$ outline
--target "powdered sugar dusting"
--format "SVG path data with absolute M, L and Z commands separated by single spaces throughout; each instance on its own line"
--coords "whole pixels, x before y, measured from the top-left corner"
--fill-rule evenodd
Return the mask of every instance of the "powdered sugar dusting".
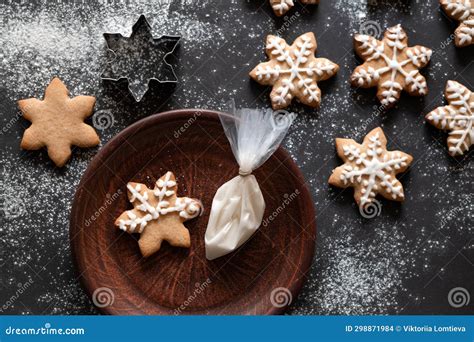
M 399 263 L 405 256 L 400 255 L 400 251 L 403 246 L 403 237 L 398 232 L 387 232 L 385 227 L 379 228 L 372 234 L 362 241 L 354 237 L 355 233 L 351 223 L 337 220 L 332 228 L 337 229 L 341 237 L 336 239 L 330 239 L 328 244 L 321 246 L 321 261 L 329 262 L 321 271 L 315 274 L 315 278 L 320 278 L 319 282 L 311 282 L 303 294 L 313 299 L 315 307 L 307 306 L 296 311 L 300 314 L 316 314 L 320 313 L 331 314 L 362 314 L 393 313 L 399 311 L 398 296 L 398 291 L 403 291 L 402 283 L 403 273 L 410 266 Z M 392 252 L 387 254 L 386 250 Z
M 222 38 L 221 29 L 216 25 L 199 20 L 194 16 L 186 16 L 170 9 L 172 1 L 160 0 L 154 4 L 144 3 L 133 4 L 126 2 L 118 3 L 108 7 L 106 3 L 90 4 L 81 2 L 44 4 L 38 12 L 37 6 L 13 2 L 10 6 L 3 6 L 3 17 L 5 29 L 0 32 L 0 43 L 2 47 L 0 58 L 7 73 L 0 82 L 15 101 L 20 96 L 30 96 L 42 90 L 53 76 L 58 75 L 70 83 L 69 88 L 72 92 L 92 91 L 100 86 L 100 75 L 107 60 L 112 59 L 107 54 L 103 37 L 104 32 L 120 33 L 129 37 L 133 25 L 142 13 L 148 16 L 152 29 L 152 33 L 157 37 L 164 35 L 181 35 L 185 41 L 183 45 L 184 49 L 191 49 L 208 44 L 210 40 L 217 41 Z M 195 6 L 206 5 L 207 1 L 199 1 Z M 78 79 L 88 82 L 77 82 Z

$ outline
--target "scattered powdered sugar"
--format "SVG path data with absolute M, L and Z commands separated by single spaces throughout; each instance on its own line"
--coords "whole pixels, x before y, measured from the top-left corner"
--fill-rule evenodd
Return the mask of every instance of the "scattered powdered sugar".
M 6 72 L 0 83 L 14 101 L 20 96 L 31 96 L 41 91 L 53 76 L 58 75 L 66 81 L 71 92 L 86 92 L 97 91 L 100 84 L 100 75 L 107 60 L 112 59 L 107 53 L 103 36 L 104 32 L 119 33 L 129 37 L 133 25 L 141 14 L 145 14 L 149 20 L 154 36 L 169 35 L 181 35 L 183 39 L 181 46 L 184 52 L 216 42 L 223 39 L 220 27 L 212 23 L 199 20 L 195 15 L 184 15 L 172 10 L 176 4 L 169 0 L 160 0 L 153 3 L 145 2 L 132 3 L 126 2 L 118 2 L 110 6 L 107 2 L 89 3 L 78 1 L 53 3 L 49 2 L 36 6 L 13 1 L 9 6 L 2 6 L 3 29 L 0 33 L 0 43 L 2 47 L 0 59 Z M 204 6 L 208 1 L 196 1 L 194 6 Z
M 55 282 L 51 282 L 49 288 L 39 296 L 37 301 L 40 306 L 45 306 L 48 314 L 56 315 L 60 315 L 66 312 L 70 315 L 73 314 L 96 314 L 97 312 L 95 308 L 91 303 L 87 296 L 81 288 L 77 280 L 72 280 L 64 284 L 56 290 L 50 290 L 55 287 Z
M 62 296 L 67 289 L 65 283 L 74 279 L 72 261 L 70 256 L 68 223 L 72 199 L 81 176 L 94 152 L 91 150 L 75 156 L 62 171 L 53 169 L 45 154 L 36 160 L 28 159 L 29 152 L 19 153 L 8 148 L 0 153 L 2 174 L 0 199 L 2 204 L 2 227 L 0 236 L 2 268 L 2 285 L 6 288 L 15 288 L 16 284 L 24 283 L 32 277 L 32 286 L 28 291 L 42 293 L 36 298 L 28 295 L 28 301 L 23 298 L 13 303 L 9 310 L 28 313 L 54 313 L 60 308 L 67 311 L 77 299 L 84 295 L 76 283 L 75 296 Z M 52 291 L 53 300 L 69 301 L 71 305 L 56 306 L 47 301 L 42 291 Z M 46 289 L 38 291 L 40 282 Z M 7 260 L 8 264 L 3 264 L 3 260 Z M 3 255 L 7 250 L 9 255 Z M 64 270 L 69 270 L 67 275 Z M 46 308 L 51 307 L 51 311 Z
M 365 0 L 335 0 L 334 5 L 338 13 L 341 13 L 348 17 L 351 21 L 354 20 L 361 20 L 366 18 L 371 1 Z
M 337 13 L 347 18 L 351 29 L 355 28 L 358 25 L 366 26 L 363 24 L 370 20 L 373 24 L 377 23 L 384 27 L 384 24 L 388 21 L 389 26 L 393 26 L 395 23 L 391 22 L 394 17 L 394 12 L 404 13 L 402 14 L 416 16 L 423 22 L 434 20 L 436 11 L 432 10 L 438 5 L 434 2 L 430 3 L 427 1 L 418 6 L 414 6 L 405 0 L 334 0 L 333 3 Z
M 355 230 L 352 223 L 335 220 L 332 229 L 337 230 L 340 236 L 336 238 L 328 238 L 326 245 L 320 245 L 321 250 L 318 262 L 322 269 L 316 267 L 314 277 L 318 281 L 311 281 L 300 296 L 308 296 L 315 305 L 295 309 L 295 313 L 302 314 L 375 314 L 396 312 L 399 308 L 398 299 L 399 291 L 403 291 L 402 280 L 408 267 L 399 262 L 407 257 L 401 254 L 403 243 L 403 237 L 393 231 L 388 232 L 385 227 L 375 229 L 374 234 L 365 239 L 354 238 L 354 234 L 361 234 Z
M 91 44 L 88 30 L 86 26 L 78 27 L 71 25 L 63 25 L 59 19 L 49 16 L 46 12 L 41 12 L 31 21 L 9 21 L 5 24 L 8 30 L 2 32 L 1 40 L 2 39 L 4 58 L 4 63 L 6 56 L 15 55 L 14 50 L 26 53 L 29 57 L 42 56 L 46 57 L 59 56 L 69 62 L 77 58 L 78 52 L 89 52 L 89 48 Z M 64 45 L 64 37 L 68 37 L 68 44 Z

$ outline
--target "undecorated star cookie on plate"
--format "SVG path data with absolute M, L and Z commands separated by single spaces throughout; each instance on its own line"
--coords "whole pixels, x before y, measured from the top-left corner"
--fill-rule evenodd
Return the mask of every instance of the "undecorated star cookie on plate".
M 369 132 L 364 139 L 361 145 L 351 139 L 346 139 L 336 138 L 336 146 L 338 155 L 344 162 L 344 164 L 334 169 L 329 179 L 329 184 L 334 186 L 343 188 L 354 187 L 354 198 L 361 209 L 374 201 L 377 194 L 381 195 L 387 199 L 397 201 L 404 201 L 404 192 L 402 184 L 396 177 L 398 173 L 403 172 L 407 169 L 413 160 L 412 156 L 400 151 L 387 151 L 387 140 L 382 129 L 378 127 Z
M 336 74 L 339 68 L 338 65 L 325 58 L 316 58 L 315 54 L 317 47 L 316 39 L 313 33 L 309 32 L 298 37 L 290 47 L 283 38 L 271 35 L 268 35 L 266 41 L 266 53 L 270 61 L 261 63 L 254 68 L 250 73 L 250 77 L 262 85 L 270 85 L 273 87 L 270 96 L 272 106 L 274 110 L 285 108 L 290 104 L 293 98 L 297 98 L 302 103 L 312 107 L 319 107 L 321 99 L 321 92 L 316 82 L 325 80 Z
M 199 200 L 186 197 L 177 197 L 177 185 L 175 177 L 173 173 L 169 171 L 157 180 L 154 189 L 150 189 L 144 184 L 131 182 L 127 184 L 128 195 L 129 201 L 133 204 L 134 209 L 125 211 L 116 219 L 115 223 L 120 229 L 130 233 L 140 233 L 139 246 L 141 252 L 144 257 L 148 257 L 158 251 L 161 247 L 162 241 L 165 240 L 172 246 L 189 248 L 191 244 L 189 230 L 184 226 L 183 222 L 196 217 L 202 212 L 202 205 Z
M 449 136 L 447 140 L 448 148 L 449 153 L 453 156 L 463 155 L 468 150 L 474 141 L 474 93 L 461 84 L 455 81 L 448 81 L 445 90 L 445 97 L 449 104 L 446 106 L 439 107 L 427 114 L 425 119 L 432 125 L 439 129 L 449 131 Z
M 377 96 L 383 106 L 387 108 L 392 107 L 398 100 L 403 90 L 413 96 L 420 96 L 428 94 L 428 89 L 425 78 L 419 71 L 429 63 L 433 51 L 423 46 L 418 46 L 408 47 L 408 39 L 406 33 L 400 24 L 386 29 L 383 40 L 379 40 L 371 36 L 367 35 L 356 34 L 354 38 L 354 48 L 359 57 L 363 59 L 364 63 L 356 68 L 351 77 L 351 84 L 356 87 L 366 88 L 377 87 Z

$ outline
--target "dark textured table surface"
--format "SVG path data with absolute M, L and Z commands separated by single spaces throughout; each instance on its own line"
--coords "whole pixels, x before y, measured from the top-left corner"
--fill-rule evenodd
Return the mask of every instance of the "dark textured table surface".
M 315 32 L 318 43 L 317 56 L 329 58 L 342 67 L 336 77 L 320 84 L 323 92 L 321 109 L 316 110 L 294 103 L 289 109 L 299 114 L 283 144 L 304 173 L 313 197 L 317 213 L 318 240 L 313 265 L 301 294 L 293 300 L 289 314 L 474 314 L 474 298 L 458 309 L 449 302 L 449 291 L 459 287 L 474 297 L 473 173 L 472 152 L 463 158 L 449 157 L 446 146 L 446 134 L 426 124 L 423 115 L 446 102 L 442 95 L 447 80 L 457 80 L 474 91 L 474 48 L 455 49 L 451 36 L 456 26 L 440 9 L 437 1 L 376 1 L 322 0 L 320 5 L 303 7 L 299 4 L 283 18 L 275 18 L 266 0 L 207 1 L 203 0 L 145 1 L 54 2 L 36 1 L 28 3 L 3 0 L 1 4 L 0 61 L 1 184 L 0 249 L 0 308 L 3 314 L 93 314 L 97 311 L 80 286 L 73 268 L 68 238 L 68 219 L 73 196 L 81 175 L 98 148 L 74 151 L 72 160 L 61 170 L 55 169 L 44 152 L 19 150 L 19 142 L 28 122 L 20 117 L 15 100 L 33 96 L 42 97 L 45 87 L 53 76 L 61 76 L 73 95 L 89 94 L 97 97 L 96 109 L 105 121 L 96 121 L 102 145 L 128 125 L 151 114 L 170 109 L 201 108 L 220 109 L 225 100 L 234 98 L 238 107 L 269 107 L 268 88 L 251 81 L 247 74 L 257 63 L 266 59 L 263 48 L 265 35 L 278 33 L 290 42 L 305 31 Z M 362 29 L 380 36 L 384 28 L 402 23 L 409 36 L 409 45 L 423 45 L 434 50 L 430 65 L 421 71 L 428 81 L 429 94 L 421 98 L 403 95 L 398 105 L 387 112 L 380 112 L 374 89 L 362 90 L 351 88 L 348 78 L 359 62 L 352 49 L 352 34 Z M 382 126 L 387 136 L 389 149 L 400 149 L 414 156 L 414 162 L 409 171 L 399 177 L 405 189 L 406 201 L 402 204 L 381 200 L 381 214 L 373 219 L 362 218 L 352 198 L 352 190 L 332 189 L 327 183 L 331 170 L 341 163 L 335 153 L 334 138 L 345 137 L 360 141 L 373 127 Z M 141 102 L 136 104 L 123 83 L 102 82 L 99 77 L 108 57 L 102 32 L 119 32 L 129 35 L 133 24 L 142 13 L 146 15 L 156 36 L 167 34 L 183 34 L 180 49 L 172 59 L 180 82 L 172 93 L 155 83 Z

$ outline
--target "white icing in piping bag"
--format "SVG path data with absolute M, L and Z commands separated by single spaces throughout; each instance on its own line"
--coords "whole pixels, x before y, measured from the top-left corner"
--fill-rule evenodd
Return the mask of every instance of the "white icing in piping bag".
M 213 200 L 210 216 L 205 236 L 206 257 L 210 260 L 223 256 L 235 250 L 249 239 L 259 227 L 262 221 L 265 208 L 265 201 L 255 176 L 251 174 L 254 170 L 262 165 L 276 150 L 285 136 L 295 116 L 294 114 L 283 111 L 274 112 L 270 110 L 242 109 L 237 110 L 232 106 L 232 116 L 220 116 L 221 122 L 232 149 L 235 158 L 240 167 L 238 175 L 221 186 L 217 191 Z

